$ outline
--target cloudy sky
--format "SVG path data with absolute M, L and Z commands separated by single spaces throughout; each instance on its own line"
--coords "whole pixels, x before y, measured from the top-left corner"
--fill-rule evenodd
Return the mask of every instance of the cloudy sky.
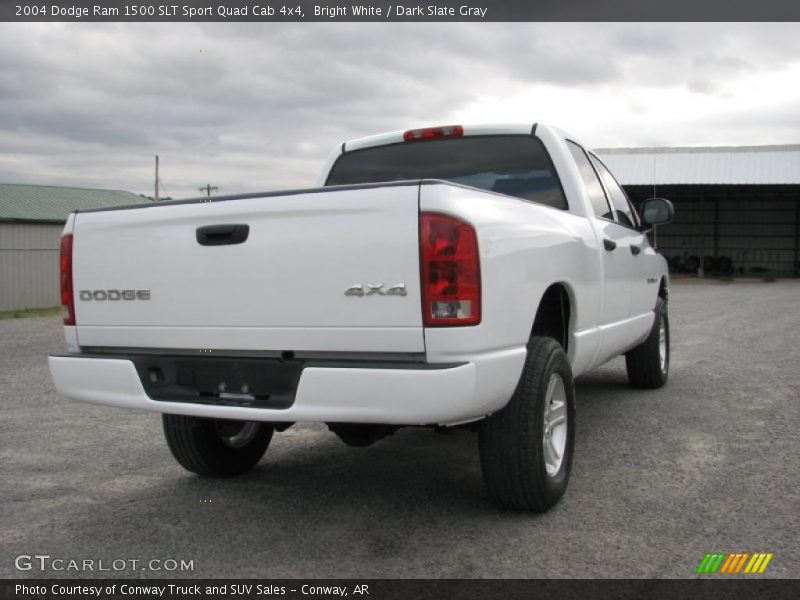
M 0 181 L 114 188 L 153 194 L 153 155 L 161 155 L 162 196 L 183 197 L 197 195 L 197 187 L 211 182 L 221 193 L 312 186 L 329 150 L 341 141 L 374 133 L 433 124 L 522 121 L 551 123 L 565 129 L 592 147 L 672 145 L 750 145 L 800 142 L 800 24 L 402 24 L 398 23 L 198 24 L 0 24 Z

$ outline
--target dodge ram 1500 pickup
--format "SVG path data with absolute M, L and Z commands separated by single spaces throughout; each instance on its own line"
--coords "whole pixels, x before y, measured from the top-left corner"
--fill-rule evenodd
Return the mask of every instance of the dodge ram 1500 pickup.
M 489 496 L 503 507 L 541 512 L 553 506 L 566 490 L 575 442 L 575 377 L 624 353 L 630 383 L 639 388 L 658 388 L 666 382 L 669 367 L 668 266 L 648 242 L 647 229 L 672 219 L 672 204 L 658 197 L 643 202 L 641 218 L 601 159 L 555 127 L 527 125 L 429 127 L 357 139 L 335 147 L 317 188 L 195 199 L 79 212 L 69 215 L 61 242 L 61 295 L 68 352 L 48 357 L 55 390 L 73 400 L 161 412 L 167 445 L 181 466 L 203 476 L 233 476 L 257 465 L 274 435 L 297 422 L 322 421 L 348 445 L 366 446 L 402 426 L 461 427 L 477 430 L 480 462 Z

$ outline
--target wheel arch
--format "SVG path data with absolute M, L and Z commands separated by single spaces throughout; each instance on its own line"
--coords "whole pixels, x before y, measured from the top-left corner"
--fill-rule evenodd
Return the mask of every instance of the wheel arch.
M 575 308 L 574 294 L 570 286 L 566 282 L 561 281 L 553 283 L 547 287 L 538 302 L 531 329 L 530 336 L 540 336 L 553 338 L 561 345 L 566 353 L 569 348 L 569 341 L 573 327 Z

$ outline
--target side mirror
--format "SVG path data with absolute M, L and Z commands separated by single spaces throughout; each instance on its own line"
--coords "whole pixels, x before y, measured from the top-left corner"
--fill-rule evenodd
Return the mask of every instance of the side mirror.
M 662 198 L 651 198 L 644 201 L 641 207 L 641 216 L 644 223 L 651 226 L 667 224 L 673 220 L 675 212 L 674 206 L 669 200 Z

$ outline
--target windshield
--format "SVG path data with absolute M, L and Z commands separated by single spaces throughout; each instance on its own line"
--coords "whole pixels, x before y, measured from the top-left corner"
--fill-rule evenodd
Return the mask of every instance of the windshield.
M 473 136 L 421 142 L 401 143 L 346 152 L 334 163 L 325 185 L 341 185 L 423 179 L 440 179 L 516 197 L 561 209 L 567 209 L 567 203 L 547 152 L 539 139 L 526 135 L 506 135 L 502 136 Z

